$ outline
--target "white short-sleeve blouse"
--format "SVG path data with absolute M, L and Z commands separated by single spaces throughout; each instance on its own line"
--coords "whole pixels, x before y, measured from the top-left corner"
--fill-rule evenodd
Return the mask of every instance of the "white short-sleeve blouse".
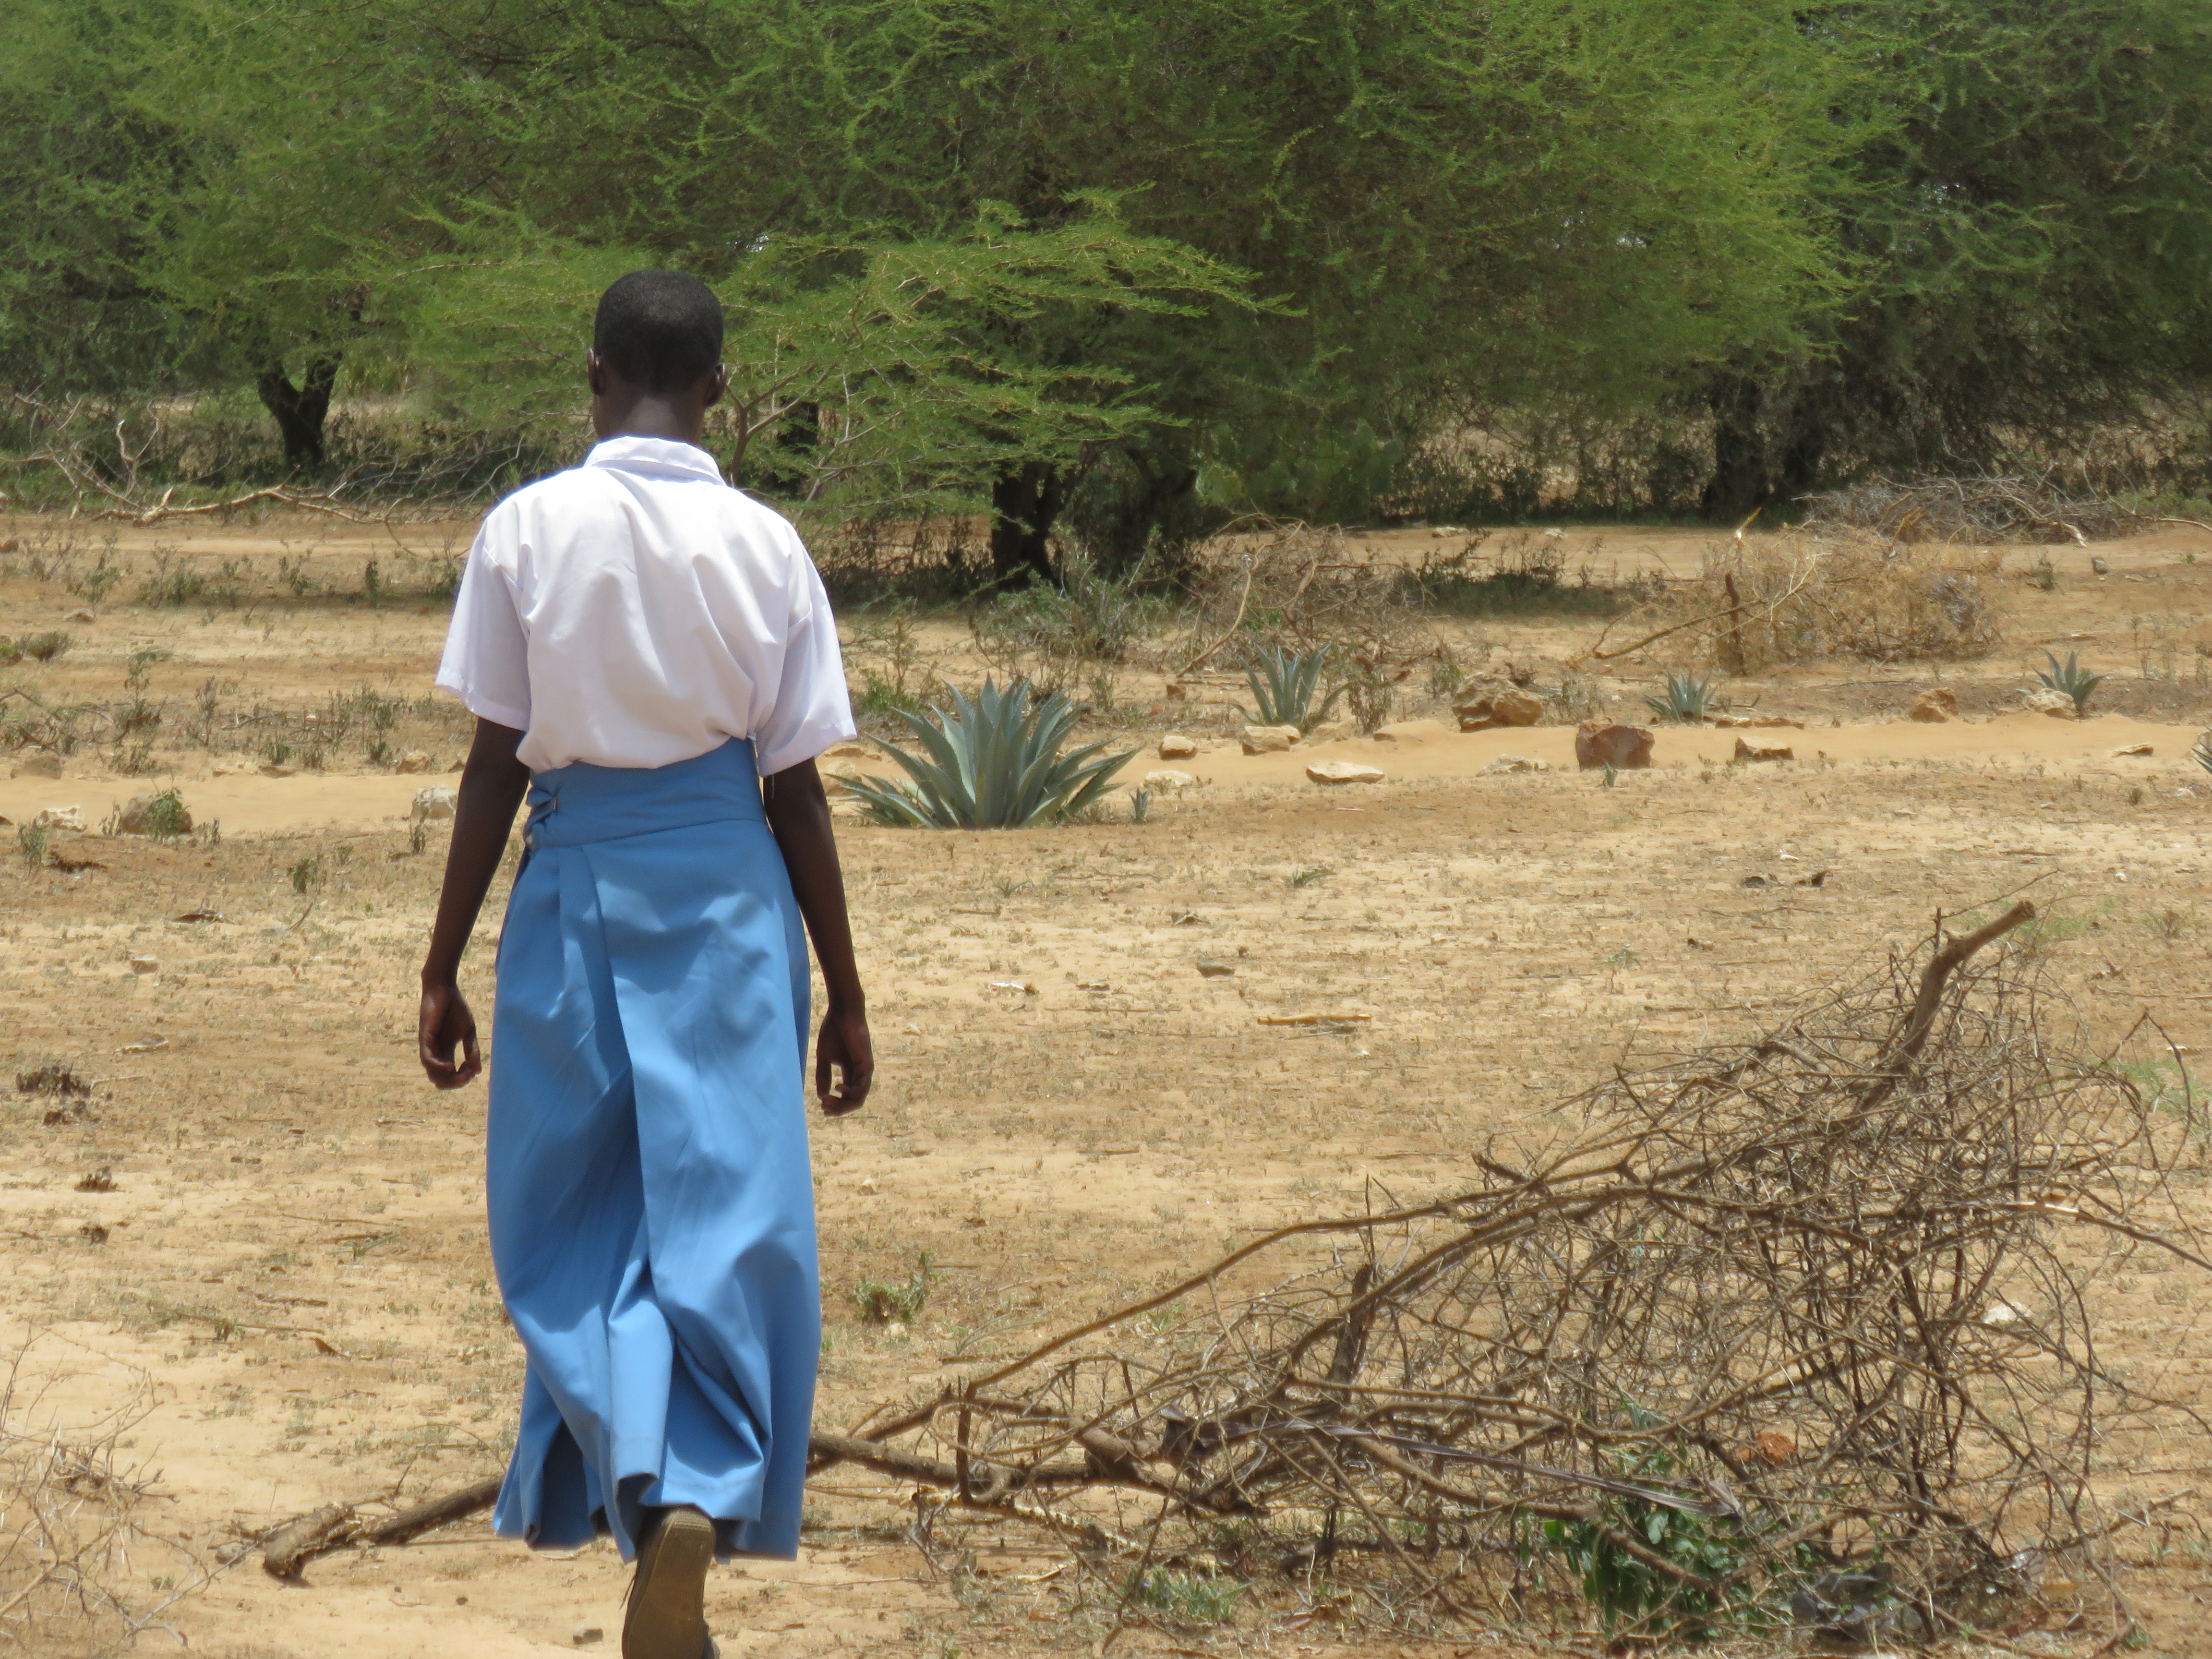
M 688 443 L 620 436 L 596 445 L 582 465 L 532 483 L 502 500 L 486 517 L 468 556 L 436 682 L 480 717 L 525 732 L 517 755 L 535 773 L 580 761 L 611 768 L 654 768 L 692 757 L 733 738 L 752 738 L 763 776 L 796 765 L 855 732 L 835 623 L 822 582 L 795 530 L 779 515 L 724 483 L 713 457 Z

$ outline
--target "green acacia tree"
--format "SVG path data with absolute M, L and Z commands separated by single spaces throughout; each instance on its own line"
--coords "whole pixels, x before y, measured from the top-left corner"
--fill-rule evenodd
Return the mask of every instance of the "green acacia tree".
M 1807 23 L 1836 56 L 1853 64 L 1850 163 L 1820 205 L 1832 222 L 1846 300 L 1815 322 L 1805 349 L 1779 353 L 1741 347 L 1698 392 L 1714 416 L 1716 452 L 1706 506 L 1723 518 L 1866 468 L 1959 470 L 1998 465 L 2022 442 L 2046 450 L 2102 422 L 2133 419 L 2148 402 L 2201 381 L 2212 362 L 2212 28 L 2191 0 L 1892 0 L 1816 9 Z

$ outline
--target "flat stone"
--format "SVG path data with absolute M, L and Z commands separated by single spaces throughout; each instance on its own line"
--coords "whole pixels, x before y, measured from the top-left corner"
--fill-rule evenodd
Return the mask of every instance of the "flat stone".
M 1349 718 L 1340 718 L 1316 724 L 1306 734 L 1306 742 L 1312 743 L 1345 741 L 1358 738 L 1358 731 L 1357 721 Z
M 1301 742 L 1301 734 L 1296 726 L 1247 726 L 1240 735 L 1243 751 L 1248 755 L 1283 752 Z
M 2134 757 L 2151 757 L 2154 753 L 2154 746 L 2148 743 L 2137 743 L 2119 746 L 2110 751 L 2110 757 L 2114 758 Z
M 1180 770 L 1163 769 L 1148 772 L 1144 778 L 1142 787 L 1148 790 L 1178 792 L 1195 786 L 1199 781 L 1194 775 Z
M 420 750 L 410 750 L 402 755 L 393 766 L 395 773 L 404 775 L 427 774 L 431 769 L 431 758 L 427 752 Z
M 2045 687 L 2022 691 L 2022 705 L 2024 708 L 2057 719 L 2070 720 L 2076 718 L 2077 709 L 2072 698 L 2061 692 Z
M 1200 959 L 1196 964 L 1197 970 L 1202 976 L 1210 978 L 1232 976 L 1236 971 L 1234 965 L 1226 962 L 1212 959 Z
M 1319 784 L 1335 785 L 1355 783 L 1379 783 L 1385 775 L 1377 768 L 1350 761 L 1331 760 L 1310 764 L 1305 769 L 1308 778 Z
M 423 819 L 453 818 L 457 808 L 457 793 L 452 787 L 439 786 L 419 790 L 415 796 L 412 804 L 412 817 Z
M 152 956 L 135 955 L 129 958 L 129 969 L 135 975 L 152 975 L 159 972 L 160 965 L 159 959 Z
M 1198 742 L 1194 738 L 1182 733 L 1170 732 L 1162 737 L 1158 748 L 1158 757 L 1162 759 L 1176 759 L 1194 757 L 1200 752 Z
M 1548 762 L 1516 754 L 1501 755 L 1483 769 L 1486 775 L 1541 772 L 1549 771 Z
M 1753 763 L 1795 761 L 1794 750 L 1787 745 L 1771 745 L 1753 744 L 1739 737 L 1735 742 L 1734 759 L 1741 763 Z
M 82 832 L 86 827 L 84 810 L 81 805 L 43 808 L 33 818 L 33 827 L 51 830 L 60 830 Z

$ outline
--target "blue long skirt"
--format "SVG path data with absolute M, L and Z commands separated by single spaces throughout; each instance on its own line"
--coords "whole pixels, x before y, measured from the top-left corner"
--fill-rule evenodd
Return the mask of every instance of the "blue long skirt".
M 495 1514 L 496 1531 L 544 1548 L 575 1547 L 605 1531 L 632 1558 L 648 1506 L 693 1504 L 716 1519 L 722 1553 L 788 1558 L 795 1554 L 820 1334 L 817 1262 L 801 1067 L 808 1024 L 808 967 L 802 926 L 780 851 L 765 823 L 751 744 L 733 740 L 699 757 L 652 770 L 572 764 L 534 778 L 525 847 L 499 948 L 488 1126 L 488 1203 L 491 1246 L 501 1291 L 528 1357 L 519 1437 Z

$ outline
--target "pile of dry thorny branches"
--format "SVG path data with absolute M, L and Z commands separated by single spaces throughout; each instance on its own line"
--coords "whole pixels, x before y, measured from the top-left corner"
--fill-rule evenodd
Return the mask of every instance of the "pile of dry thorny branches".
M 149 1630 L 165 1630 L 167 1609 L 205 1583 L 207 1572 L 188 1547 L 149 1528 L 145 1513 L 157 1496 L 152 1475 L 120 1455 L 121 1440 L 146 1413 L 150 1384 L 138 1373 L 119 1388 L 104 1384 L 105 1402 L 70 1421 L 48 1406 L 46 1387 L 32 1379 L 32 1345 L 25 1345 L 0 1376 L 0 1652 L 64 1652 L 85 1659 L 121 1651 Z
M 2069 497 L 2046 477 L 1936 477 L 1902 483 L 1876 478 L 1803 497 L 1809 527 L 1836 526 L 1869 531 L 1896 542 L 2075 543 L 2142 533 L 2156 522 L 2104 497 Z
M 2110 1564 L 2118 1481 L 2105 1463 L 2129 1427 L 2202 1426 L 2098 1348 L 2091 1281 L 2118 1247 L 2170 1253 L 2204 1267 L 2167 1181 L 2198 1128 L 2193 1107 L 2147 1101 L 2122 1071 L 2069 1048 L 2033 954 L 1997 943 L 2033 912 L 2025 905 L 1807 1006 L 1765 1036 L 1601 1085 L 1580 1100 L 1588 1125 L 1568 1149 L 1523 1168 L 1486 1157 L 1482 1184 L 1436 1201 L 1281 1230 L 1149 1297 L 847 1435 L 817 1433 L 814 1467 L 857 1466 L 915 1484 L 925 1541 L 956 1539 L 963 1515 L 1042 1528 L 1128 1617 L 1158 1617 L 1148 1586 L 1237 1582 L 1321 1615 L 1418 1629 L 1491 1620 L 1577 1622 L 1592 1602 L 1617 1637 L 1694 1636 L 1809 1625 L 1904 1638 L 2034 1626 L 2062 1579 L 2094 1589 L 2102 1618 L 2127 1619 Z

